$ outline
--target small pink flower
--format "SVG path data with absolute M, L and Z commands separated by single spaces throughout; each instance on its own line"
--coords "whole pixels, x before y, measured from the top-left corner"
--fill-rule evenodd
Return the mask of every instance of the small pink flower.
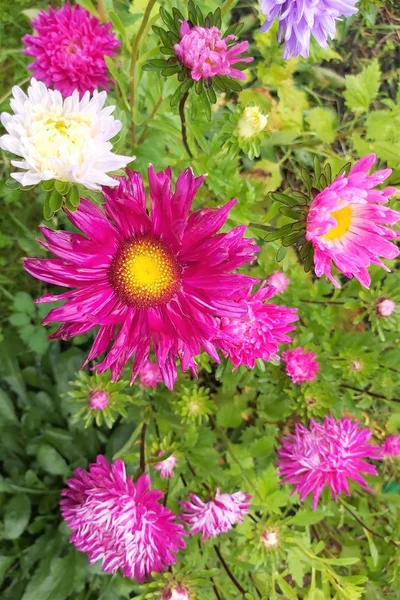
M 269 550 L 274 548 L 278 545 L 279 541 L 279 537 L 278 532 L 276 529 L 271 529 L 264 532 L 261 537 L 261 540 L 264 546 Z
M 142 368 L 139 373 L 139 381 L 142 386 L 147 387 L 156 388 L 158 384 L 163 381 L 162 377 L 161 372 L 158 365 L 150 360 L 147 360 Z
M 310 351 L 306 351 L 304 348 L 298 347 L 297 348 L 288 350 L 282 353 L 282 357 L 286 363 L 286 372 L 295 384 L 300 384 L 306 381 L 312 382 L 319 371 L 319 366 L 316 360 L 316 354 Z
M 267 283 L 275 288 L 274 295 L 280 293 L 284 293 L 288 286 L 290 282 L 288 278 L 285 273 L 276 270 L 271 274 L 267 280 Z
M 392 434 L 382 443 L 381 448 L 382 453 L 384 458 L 395 457 L 400 456 L 400 436 L 398 435 Z
M 146 475 L 141 475 L 135 484 L 126 474 L 124 463 L 118 459 L 111 465 L 104 456 L 98 455 L 96 463 L 89 465 L 89 471 L 79 468 L 74 471 L 74 476 L 67 481 L 67 487 L 60 493 L 63 497 L 60 502 L 61 512 L 66 523 L 72 531 L 70 541 L 79 550 L 88 554 L 90 565 L 101 559 L 103 571 L 114 573 L 120 568 L 125 576 L 142 582 L 154 572 L 162 572 L 176 561 L 175 553 L 185 547 L 183 526 L 174 522 L 176 515 L 159 503 L 163 495 L 160 490 L 150 490 L 150 478 Z
M 333 183 L 316 195 L 311 204 L 307 219 L 306 239 L 313 243 L 315 271 L 318 278 L 324 275 L 337 287 L 341 286 L 333 276 L 331 270 L 333 262 L 339 271 L 349 278 L 356 277 L 365 288 L 370 286 L 370 276 L 367 269 L 371 264 L 379 265 L 389 271 L 380 259 L 395 259 L 399 253 L 397 246 L 389 240 L 399 237 L 389 226 L 400 220 L 400 213 L 384 206 L 396 191 L 395 187 L 387 187 L 382 190 L 376 189 L 376 186 L 384 182 L 391 173 L 391 169 L 379 170 L 368 176 L 369 171 L 376 161 L 376 156 L 372 154 L 364 157 L 356 163 L 348 175 L 341 174 Z
M 108 405 L 109 401 L 109 394 L 103 390 L 93 390 L 89 396 L 89 405 L 90 409 L 98 411 L 102 410 Z
M 176 587 L 169 588 L 165 591 L 164 591 L 161 597 L 161 600 L 190 600 L 189 590 L 185 587 L 179 586 Z
M 178 461 L 177 457 L 173 453 L 167 458 L 154 465 L 155 470 L 159 471 L 162 478 L 166 479 L 174 475 L 174 469 Z M 158 456 L 161 456 L 165 453 L 161 451 Z
M 76 88 L 82 96 L 87 91 L 91 92 L 98 88 L 108 89 L 110 81 L 105 56 L 115 56 L 120 47 L 120 43 L 111 31 L 112 23 L 101 24 L 99 20 L 80 6 L 76 5 L 72 6 L 68 2 L 58 9 L 49 8 L 47 12 L 41 10 L 36 18 L 31 22 L 36 34 L 25 35 L 21 41 L 27 46 L 22 52 L 34 57 L 35 61 L 29 66 L 36 79 L 57 90 L 65 97 L 72 95 Z
M 285 483 L 295 485 L 292 494 L 298 491 L 302 502 L 308 494 L 313 494 L 313 509 L 316 509 L 320 495 L 325 486 L 329 487 L 335 501 L 342 491 L 350 495 L 348 479 L 353 480 L 365 488 L 370 489 L 361 474 L 378 475 L 375 467 L 364 460 L 381 458 L 381 449 L 377 446 L 373 445 L 368 442 L 372 434 L 368 428 L 360 428 L 358 422 L 354 422 L 347 418 L 342 418 L 336 421 L 332 416 L 325 418 L 323 423 L 317 423 L 311 418 L 309 428 L 299 424 L 295 426 L 295 433 L 281 439 L 282 446 L 278 451 L 279 460 L 278 464 L 280 475 Z
M 376 305 L 376 309 L 377 313 L 380 317 L 388 317 L 392 314 L 396 307 L 396 303 L 392 300 L 388 298 L 383 298 L 379 299 Z
M 274 287 L 262 285 L 252 296 L 250 291 L 247 296 L 242 299 L 241 304 L 245 310 L 241 317 L 226 317 L 221 319 L 220 338 L 217 344 L 229 358 L 235 367 L 243 365 L 253 369 L 257 359 L 268 361 L 277 357 L 277 353 L 279 349 L 279 344 L 293 342 L 287 334 L 296 328 L 291 324 L 299 319 L 296 314 L 297 309 L 288 308 L 274 304 L 268 304 L 264 303 L 274 295 Z
M 243 521 L 244 517 L 249 511 L 251 496 L 244 492 L 240 491 L 233 494 L 221 494 L 218 488 L 214 499 L 204 503 L 199 497 L 192 493 L 190 495 L 191 501 L 180 502 L 184 511 L 180 519 L 185 523 L 190 526 L 189 534 L 193 535 L 201 532 L 203 541 L 229 531 L 237 523 Z
M 250 62 L 254 59 L 250 57 L 241 57 L 240 54 L 248 50 L 249 44 L 246 40 L 232 46 L 230 43 L 237 38 L 233 35 L 229 35 L 222 40 L 221 31 L 216 27 L 203 27 L 197 26 L 191 27 L 187 21 L 183 21 L 180 31 L 181 39 L 174 47 L 178 59 L 191 73 L 191 78 L 196 81 L 213 77 L 219 75 L 225 75 L 237 79 L 245 80 L 247 78 L 242 71 L 231 66 L 240 62 Z

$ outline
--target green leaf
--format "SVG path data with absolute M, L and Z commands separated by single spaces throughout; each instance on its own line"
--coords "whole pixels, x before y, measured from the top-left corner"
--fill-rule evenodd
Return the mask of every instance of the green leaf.
M 73 187 L 72 187 L 69 194 L 68 195 L 67 199 L 70 204 L 75 207 L 78 207 L 80 202 L 80 196 L 79 189 L 75 186 Z
M 25 313 L 15 313 L 10 316 L 9 320 L 11 324 L 18 327 L 26 325 L 31 323 L 31 319 L 30 316 Z
M 37 458 L 38 462 L 43 470 L 53 475 L 60 475 L 66 477 L 70 474 L 70 470 L 64 458 L 60 455 L 56 449 L 51 446 L 47 444 L 42 444 L 39 448 L 37 452 Z
M 48 203 L 49 207 L 54 213 L 61 209 L 61 207 L 63 203 L 63 196 L 58 192 L 56 188 L 55 187 L 49 196 Z
M 310 110 L 306 119 L 312 132 L 323 142 L 327 144 L 331 144 L 335 140 L 336 136 L 335 127 L 336 129 L 336 115 L 332 110 L 319 107 L 317 107 Z
M 5 391 L 0 388 L 0 426 L 6 426 L 10 424 L 14 424 L 18 423 L 18 419 L 15 412 L 14 405 L 10 398 L 8 396 Z
M 300 509 L 295 516 L 290 519 L 290 523 L 294 525 L 307 526 L 312 525 L 319 522 L 323 519 L 331 515 L 332 513 L 322 510 L 317 510 L 313 511 L 302 509 Z
M 350 75 L 346 76 L 346 88 L 344 96 L 347 107 L 352 111 L 356 113 L 364 113 L 368 112 L 371 103 L 377 96 L 381 82 L 381 73 L 378 60 L 376 58 L 357 75 Z
M 24 313 L 31 315 L 31 316 L 35 314 L 35 306 L 32 297 L 26 292 L 21 291 L 16 293 L 13 304 L 15 310 L 19 312 Z
M 369 531 L 364 528 L 363 529 L 368 541 L 370 552 L 374 567 L 378 566 L 379 556 L 379 552 Z
M 4 519 L 4 538 L 9 539 L 15 539 L 19 538 L 26 528 L 29 522 L 31 513 L 31 503 L 29 497 L 24 494 L 18 494 L 11 499 L 7 504 L 5 508 Z

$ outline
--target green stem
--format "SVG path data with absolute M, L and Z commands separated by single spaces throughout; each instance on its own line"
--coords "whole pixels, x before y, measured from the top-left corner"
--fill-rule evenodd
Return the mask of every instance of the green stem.
M 141 430 L 140 447 L 140 469 L 142 474 L 144 474 L 146 470 L 145 446 L 146 436 L 147 424 L 148 423 L 144 422 Z
M 42 490 L 24 487 L 9 483 L 8 485 L 12 491 L 36 495 L 37 495 L 60 494 L 60 490 L 50 490 L 44 489 Z
M 218 546 L 214 544 L 214 549 L 225 571 L 232 582 L 242 595 L 243 597 L 246 593 L 246 591 L 239 582 L 233 574 L 225 560 Z
M 360 524 L 362 528 L 369 532 L 371 535 L 375 536 L 392 545 L 396 548 L 400 548 L 400 543 L 396 542 L 390 538 L 387 540 L 384 536 L 373 530 L 368 527 L 350 508 L 339 496 L 338 501 L 351 516 Z
M 135 145 L 136 127 L 134 120 L 135 102 L 135 95 L 136 91 L 135 86 L 135 70 L 138 54 L 140 42 L 149 20 L 151 12 L 157 0 L 149 0 L 145 10 L 141 24 L 132 47 L 130 67 L 129 71 L 130 85 L 130 101 L 132 125 L 132 141 Z
M 193 155 L 188 144 L 186 125 L 185 112 L 185 104 L 189 94 L 187 91 L 182 97 L 179 104 L 179 113 L 181 121 L 182 140 L 187 153 L 190 159 L 192 159 Z

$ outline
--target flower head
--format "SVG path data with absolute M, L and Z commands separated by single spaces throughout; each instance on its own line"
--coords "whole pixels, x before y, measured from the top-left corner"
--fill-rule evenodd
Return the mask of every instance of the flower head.
M 277 529 L 268 529 L 263 532 L 263 533 L 261 537 L 261 541 L 264 547 L 269 550 L 272 550 L 278 546 L 279 542 L 279 533 Z
M 63 231 L 56 232 L 45 227 L 40 228 L 46 239 L 41 244 L 58 257 L 51 259 L 25 259 L 25 269 L 39 279 L 72 289 L 58 297 L 48 293 L 37 301 L 42 302 L 65 299 L 66 304 L 50 311 L 44 322 L 64 322 L 51 337 L 67 339 L 100 326 L 87 360 L 92 361 L 105 352 L 105 358 L 94 367 L 100 374 L 110 368 L 113 382 L 119 379 L 127 362 L 134 356 L 132 382 L 145 364 L 152 346 L 164 382 L 171 389 L 177 376 L 176 359 L 180 359 L 183 371 L 189 368 L 196 374 L 195 356 L 205 350 L 214 360 L 219 361 L 216 345 L 220 319 L 227 317 L 239 317 L 247 311 L 246 306 L 238 301 L 256 281 L 251 277 L 231 271 L 251 261 L 257 248 L 251 239 L 243 239 L 245 227 L 239 226 L 225 233 L 216 234 L 227 219 L 229 211 L 236 201 L 232 200 L 221 208 L 206 208 L 188 215 L 194 197 L 204 178 L 195 178 L 190 168 L 180 175 L 173 192 L 170 169 L 157 174 L 150 165 L 149 172 L 151 215 L 147 213 L 144 186 L 140 173 L 128 171 L 127 176 L 119 178 L 119 186 L 114 190 L 104 190 L 105 199 L 104 212 L 84 198 L 76 212 L 67 214 L 69 219 L 84 235 Z
M 220 346 L 223 351 L 230 359 L 235 367 L 243 365 L 253 369 L 257 359 L 268 361 L 277 357 L 279 344 L 293 341 L 287 334 L 296 328 L 291 324 L 298 320 L 296 310 L 273 304 L 265 304 L 265 301 L 272 297 L 274 293 L 274 288 L 263 284 L 252 296 L 250 292 L 242 300 L 242 304 L 245 311 L 240 317 L 225 317 L 221 319 Z
M 379 317 L 388 317 L 392 314 L 396 307 L 396 303 L 392 300 L 388 298 L 380 298 L 377 303 L 376 306 L 376 311 Z
M 162 478 L 166 479 L 174 475 L 174 469 L 178 461 L 177 457 L 173 453 L 167 458 L 159 462 L 154 465 L 155 470 L 159 471 Z M 163 456 L 164 452 L 160 451 L 159 456 Z
M 356 277 L 365 288 L 370 286 L 370 278 L 367 268 L 372 264 L 381 265 L 386 271 L 390 270 L 381 262 L 380 257 L 393 260 L 399 253 L 397 246 L 391 242 L 398 235 L 387 226 L 396 223 L 400 218 L 400 213 L 383 206 L 395 191 L 394 187 L 388 187 L 382 190 L 373 189 L 391 174 L 391 169 L 380 170 L 368 176 L 368 172 L 376 161 L 376 156 L 372 154 L 366 156 L 357 162 L 348 175 L 342 174 L 335 181 L 316 196 L 311 203 L 307 219 L 306 238 L 311 241 L 314 248 L 314 256 L 315 272 L 318 277 L 325 275 L 337 287 L 341 287 L 330 271 L 332 263 L 348 278 Z
M 276 270 L 268 277 L 267 281 L 268 285 L 273 286 L 275 289 L 274 295 L 285 292 L 290 282 L 286 274 L 280 271 Z
M 238 123 L 238 132 L 239 136 L 246 139 L 251 138 L 257 135 L 262 132 L 265 128 L 268 120 L 268 116 L 264 115 L 260 110 L 258 106 L 247 106 L 244 110 L 240 119 Z
M 393 434 L 384 440 L 381 446 L 381 450 L 384 458 L 396 457 L 400 457 L 400 435 Z
M 288 350 L 282 353 L 282 357 L 285 361 L 286 365 L 286 372 L 295 384 L 300 384 L 306 381 L 313 381 L 319 371 L 319 366 L 316 360 L 316 355 L 310 351 L 306 351 L 304 348 L 298 347 L 297 348 Z
M 361 474 L 378 475 L 376 468 L 364 460 L 368 459 L 380 459 L 380 447 L 372 445 L 368 441 L 372 434 L 368 428 L 360 428 L 358 422 L 354 422 L 347 418 L 342 418 L 336 421 L 332 416 L 324 418 L 323 423 L 317 423 L 311 418 L 309 428 L 298 424 L 295 428 L 295 433 L 281 440 L 282 446 L 278 451 L 279 460 L 278 464 L 283 483 L 291 484 L 295 486 L 292 493 L 299 492 L 301 502 L 308 494 L 313 493 L 313 510 L 317 507 L 318 501 L 324 487 L 328 486 L 335 500 L 342 491 L 350 495 L 348 479 L 353 480 L 369 490 L 367 483 Z
M 139 381 L 142 386 L 146 387 L 157 388 L 158 383 L 162 381 L 161 373 L 158 365 L 151 360 L 147 360 L 144 364 L 139 373 Z
M 210 415 L 216 411 L 216 406 L 210 397 L 210 390 L 201 386 L 193 385 L 189 387 L 183 387 L 178 392 L 178 400 L 176 403 L 177 413 L 182 417 L 182 421 L 189 423 L 194 423 L 201 424 L 203 420 L 208 420 L 209 415 Z
M 266 15 L 266 19 L 261 29 L 264 32 L 268 31 L 277 18 L 279 22 L 279 42 L 284 41 L 284 59 L 300 55 L 305 58 L 309 57 L 310 37 L 313 36 L 322 48 L 328 48 L 328 39 L 334 39 L 336 31 L 336 21 L 354 14 L 359 10 L 355 7 L 357 0 L 261 0 L 260 5 L 262 13 Z
M 34 72 L 35 77 L 46 85 L 60 91 L 63 96 L 69 96 L 77 89 L 81 96 L 87 91 L 91 92 L 98 88 L 108 89 L 110 81 L 105 60 L 106 56 L 115 56 L 120 47 L 120 43 L 111 31 L 112 23 L 101 24 L 99 20 L 79 5 L 71 6 L 68 2 L 58 9 L 49 8 L 47 13 L 43 9 L 31 23 L 37 35 L 26 34 L 21 41 L 27 46 L 22 52 L 36 58 L 29 68 Z
M 24 186 L 34 185 L 42 181 L 55 179 L 60 181 L 79 183 L 90 189 L 100 189 L 100 185 L 115 186 L 119 183 L 105 173 L 125 167 L 134 158 L 113 154 L 110 140 L 120 131 L 122 124 L 111 115 L 115 107 L 104 107 L 107 97 L 106 92 L 94 92 L 92 99 L 88 91 L 80 101 L 77 90 L 65 100 L 58 91 L 48 90 L 44 84 L 33 79 L 26 95 L 17 85 L 13 89 L 13 98 L 10 105 L 15 114 L 1 113 L 1 121 L 8 133 L 0 137 L 0 147 L 22 158 L 24 160 L 12 160 L 10 164 L 23 170 L 10 175 Z
M 92 410 L 99 411 L 103 410 L 109 403 L 109 396 L 106 391 L 102 390 L 95 389 L 90 393 L 88 402 L 89 406 Z
M 185 523 L 190 527 L 189 533 L 193 535 L 201 532 L 203 541 L 229 531 L 237 523 L 243 521 L 245 515 L 248 514 L 251 496 L 244 492 L 240 491 L 233 494 L 221 494 L 218 488 L 214 499 L 204 503 L 199 497 L 192 493 L 190 495 L 191 501 L 186 501 L 180 503 L 183 508 L 183 513 L 180 518 Z
M 60 502 L 62 516 L 72 532 L 70 540 L 78 550 L 87 553 L 91 564 L 102 559 L 102 571 L 114 573 L 120 568 L 124 576 L 136 579 L 141 582 L 153 572 L 161 572 L 177 561 L 174 553 L 185 547 L 183 526 L 174 522 L 176 515 L 159 503 L 162 493 L 158 490 L 150 490 L 150 478 L 143 474 L 135 483 L 126 475 L 124 463 L 119 459 L 110 465 L 104 456 L 98 455 L 96 463 L 90 464 L 88 472 L 79 468 L 74 471 L 74 476 L 67 481 L 67 487 L 60 493 L 63 497 Z
M 189 590 L 185 587 L 178 585 L 180 586 L 169 587 L 164 591 L 161 597 L 161 600 L 190 600 L 190 594 Z
M 178 59 L 190 72 L 191 78 L 196 81 L 222 75 L 237 79 L 245 80 L 247 78 L 242 71 L 234 67 L 235 63 L 251 62 L 253 58 L 240 56 L 240 54 L 248 50 L 249 44 L 247 40 L 231 46 L 231 42 L 236 39 L 236 35 L 229 35 L 223 39 L 220 29 L 214 26 L 210 27 L 192 26 L 185 20 L 181 25 L 180 34 L 180 41 L 174 47 Z

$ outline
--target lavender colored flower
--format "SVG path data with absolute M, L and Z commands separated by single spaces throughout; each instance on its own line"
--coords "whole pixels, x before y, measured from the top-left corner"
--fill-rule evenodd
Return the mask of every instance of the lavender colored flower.
M 288 59 L 294 56 L 302 56 L 308 59 L 309 53 L 311 36 L 313 36 L 322 48 L 328 49 L 328 39 L 334 39 L 336 31 L 336 21 L 344 17 L 349 17 L 359 11 L 355 6 L 358 0 L 260 0 L 260 8 L 266 19 L 260 30 L 266 32 L 270 29 L 276 19 L 279 21 L 279 42 L 284 42 L 284 58 Z
M 311 418 L 309 428 L 299 424 L 295 425 L 295 433 L 281 439 L 282 446 L 278 451 L 279 460 L 278 464 L 280 475 L 283 479 L 283 483 L 294 485 L 292 494 L 298 491 L 302 502 L 308 494 L 313 494 L 313 509 L 315 510 L 324 487 L 328 486 L 335 501 L 341 492 L 350 495 L 349 480 L 353 480 L 368 490 L 369 486 L 361 474 L 378 475 L 376 468 L 364 459 L 381 459 L 381 448 L 368 442 L 373 433 L 368 428 L 360 428 L 358 423 L 344 417 L 336 421 L 331 415 L 324 419 L 323 423 L 318 423 Z
M 120 569 L 125 576 L 142 582 L 153 572 L 161 572 L 177 561 L 175 553 L 185 547 L 183 526 L 174 522 L 176 515 L 159 503 L 163 495 L 160 490 L 150 490 L 150 478 L 146 475 L 141 475 L 135 484 L 126 474 L 124 463 L 118 459 L 111 465 L 104 456 L 98 455 L 96 463 L 90 464 L 88 472 L 81 468 L 74 470 L 74 476 L 67 481 L 67 487 L 60 493 L 63 497 L 60 502 L 61 513 L 72 533 L 70 540 L 78 550 L 87 553 L 91 564 L 101 559 L 103 571 L 113 573 Z
M 184 511 L 180 519 L 190 527 L 189 533 L 193 535 L 201 532 L 203 541 L 229 531 L 237 523 L 243 521 L 244 517 L 249 511 L 251 496 L 244 492 L 240 491 L 233 494 L 221 494 L 218 488 L 214 499 L 204 503 L 198 496 L 192 493 L 190 495 L 190 501 L 185 501 L 180 503 Z
M 27 46 L 22 52 L 34 57 L 35 61 L 29 66 L 37 80 L 44 82 L 46 86 L 60 91 L 63 96 L 70 96 L 76 88 L 82 96 L 87 91 L 93 91 L 98 88 L 108 89 L 110 81 L 105 60 L 106 56 L 115 56 L 120 47 L 120 43 L 111 31 L 112 23 L 103 24 L 79 5 L 71 6 L 68 2 L 58 9 L 54 9 L 50 6 L 47 12 L 42 10 L 32 22 L 36 35 L 29 34 L 24 36 L 22 42 Z

